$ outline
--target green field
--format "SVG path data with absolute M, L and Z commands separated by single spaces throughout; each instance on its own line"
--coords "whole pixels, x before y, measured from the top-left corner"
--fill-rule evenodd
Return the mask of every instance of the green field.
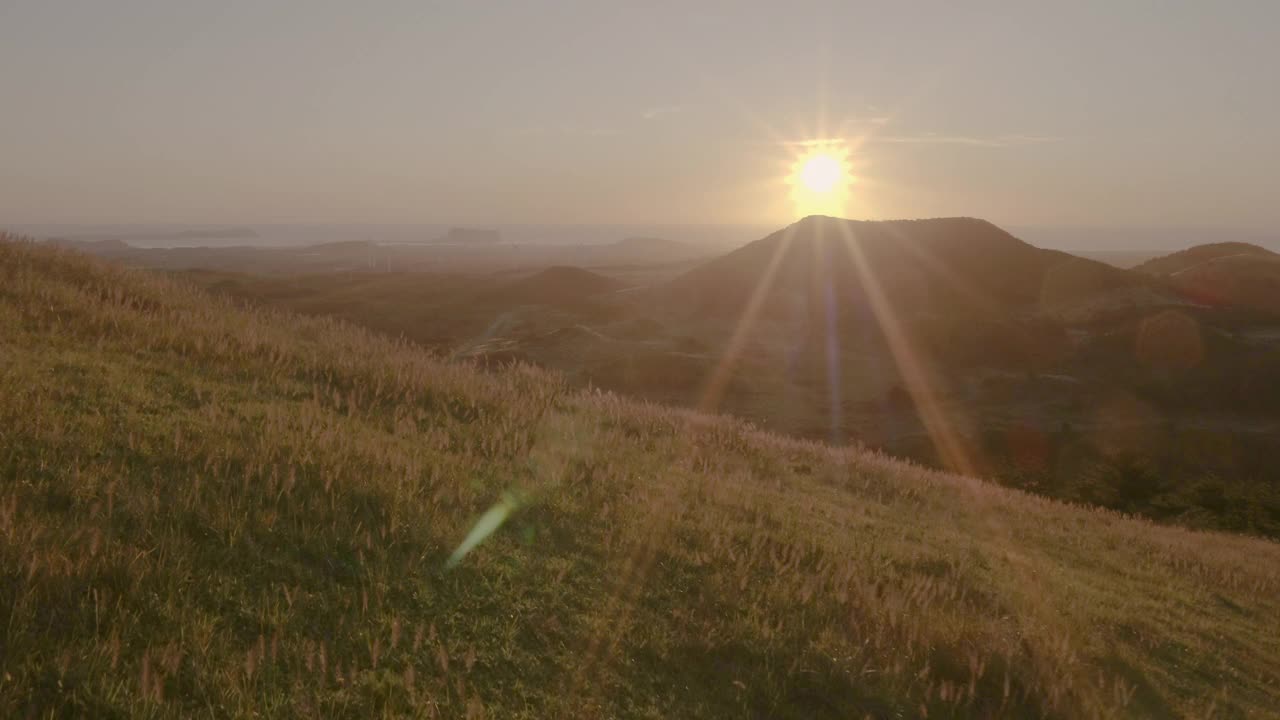
M 1062 503 L 856 451 L 785 439 L 734 421 L 568 389 L 556 376 L 522 366 L 485 374 L 336 321 L 240 308 L 180 282 L 46 248 L 0 240 L 0 717 L 920 717 L 1274 717 L 1280 705 L 1280 545 L 1265 540 L 1173 528 Z M 512 509 L 505 523 L 450 569 L 445 566 L 481 516 L 495 507 Z

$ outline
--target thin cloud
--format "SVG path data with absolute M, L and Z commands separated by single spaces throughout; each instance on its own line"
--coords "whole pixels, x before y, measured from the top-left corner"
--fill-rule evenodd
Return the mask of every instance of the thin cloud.
M 935 133 L 905 134 L 882 134 L 872 131 L 863 135 L 847 137 L 832 137 L 782 141 L 781 145 L 785 147 L 807 148 L 870 143 L 936 145 L 955 145 L 975 147 L 1001 148 L 1037 145 L 1063 141 L 1062 137 L 1033 134 L 1010 134 L 995 136 L 950 135 Z
M 557 126 L 530 126 L 513 129 L 512 134 L 519 136 L 579 136 L 602 137 L 612 136 L 621 134 L 621 131 L 615 128 L 601 127 Z
M 683 107 L 678 105 L 664 106 L 655 107 L 645 110 L 642 114 L 642 118 L 647 121 L 656 119 L 663 116 L 677 114 L 683 111 Z
M 840 137 L 833 138 L 822 138 L 802 140 L 784 141 L 782 145 L 790 147 L 806 147 L 825 146 L 847 144 L 850 140 Z
M 873 142 L 897 144 L 924 144 L 957 145 L 998 148 L 1042 144 L 1060 141 L 1062 138 L 1052 136 L 1017 134 L 988 137 L 956 135 L 942 135 L 933 133 L 914 135 L 888 135 L 872 136 L 868 139 Z

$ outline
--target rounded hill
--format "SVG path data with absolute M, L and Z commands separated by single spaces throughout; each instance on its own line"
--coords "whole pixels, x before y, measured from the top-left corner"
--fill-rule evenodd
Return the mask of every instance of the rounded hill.
M 1280 254 L 1250 243 L 1226 242 L 1201 245 L 1149 261 L 1135 269 L 1164 277 L 1172 287 L 1192 301 L 1202 305 L 1231 307 L 1280 314 Z
M 1236 257 L 1280 260 L 1280 255 L 1257 245 L 1241 242 L 1223 242 L 1199 245 L 1167 255 L 1151 259 L 1135 267 L 1134 270 L 1155 275 L 1169 275 L 1189 269 L 1201 264 L 1223 258 Z

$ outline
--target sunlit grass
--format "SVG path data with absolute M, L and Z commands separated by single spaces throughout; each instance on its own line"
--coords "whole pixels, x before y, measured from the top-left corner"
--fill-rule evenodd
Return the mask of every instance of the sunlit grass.
M 1267 716 L 1280 702 L 1280 548 L 1266 541 L 1168 528 L 1033 497 L 861 452 L 784 439 L 731 420 L 566 390 L 560 378 L 525 366 L 482 374 L 340 323 L 236 308 L 184 285 L 57 251 L 0 243 L 0 716 L 615 717 L 1218 717 Z M 480 519 L 514 487 L 521 493 L 481 542 L 468 542 Z M 449 571 L 444 565 L 462 546 L 470 551 Z

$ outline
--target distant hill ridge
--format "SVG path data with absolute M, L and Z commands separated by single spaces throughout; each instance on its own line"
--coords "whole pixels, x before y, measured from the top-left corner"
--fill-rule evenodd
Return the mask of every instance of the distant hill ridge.
M 182 242 L 198 240 L 247 240 L 259 237 L 257 231 L 250 227 L 213 227 L 176 230 L 159 230 L 119 231 L 77 234 L 58 239 L 74 243 L 87 242 L 118 241 L 163 242 L 167 241 Z
M 614 247 L 622 249 L 639 250 L 664 250 L 685 249 L 689 247 L 686 243 L 659 237 L 634 236 L 625 238 L 613 243 Z

